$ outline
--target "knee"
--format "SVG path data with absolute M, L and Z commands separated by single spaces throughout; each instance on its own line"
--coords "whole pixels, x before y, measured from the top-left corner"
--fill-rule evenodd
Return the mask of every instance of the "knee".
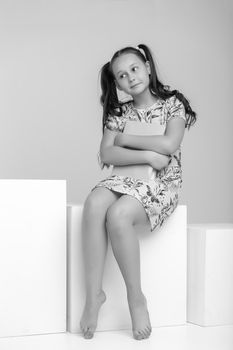
M 132 219 L 129 211 L 127 207 L 122 205 L 117 204 L 117 202 L 112 205 L 111 205 L 107 211 L 106 216 L 106 227 L 109 233 L 110 234 L 114 232 L 115 233 L 116 232 L 121 233 L 123 228 L 125 228 L 127 224 L 132 223 Z
M 84 203 L 84 209 L 83 207 L 84 215 L 96 215 L 100 209 L 103 205 L 103 199 L 102 199 L 100 194 L 94 191 L 92 191 L 87 197 Z

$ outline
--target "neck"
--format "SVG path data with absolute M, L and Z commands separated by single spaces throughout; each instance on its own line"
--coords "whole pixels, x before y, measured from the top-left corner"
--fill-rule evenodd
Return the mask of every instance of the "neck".
M 151 94 L 151 93 L 148 88 L 148 90 L 143 92 L 142 94 L 135 96 L 133 96 L 134 103 L 134 107 L 139 108 L 146 108 L 150 106 L 157 101 L 158 98 Z

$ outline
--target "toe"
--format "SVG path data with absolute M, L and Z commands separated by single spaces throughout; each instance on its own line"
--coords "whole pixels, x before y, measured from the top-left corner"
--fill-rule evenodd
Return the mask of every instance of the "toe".
M 140 340 L 143 339 L 144 336 L 143 335 L 141 332 L 142 331 L 134 331 L 134 337 L 136 340 Z
M 150 336 L 150 331 L 149 330 L 145 330 L 144 333 L 146 334 L 146 338 L 149 338 Z
M 145 329 L 141 331 L 142 334 L 144 339 L 147 338 L 148 338 L 148 331 Z
M 88 330 L 84 333 L 84 337 L 85 339 L 89 339 L 93 338 L 93 334 L 94 336 L 93 332 L 92 332 L 89 330 Z
M 144 329 L 139 331 L 138 330 L 136 334 L 137 340 L 145 339 L 149 338 L 151 332 L 149 327 L 147 327 Z
M 92 327 L 87 327 L 86 331 L 84 335 L 84 336 L 86 339 L 90 339 L 93 338 L 94 334 L 94 328 Z
M 88 328 L 84 326 L 83 325 L 82 330 L 83 334 L 85 334 L 87 332 Z

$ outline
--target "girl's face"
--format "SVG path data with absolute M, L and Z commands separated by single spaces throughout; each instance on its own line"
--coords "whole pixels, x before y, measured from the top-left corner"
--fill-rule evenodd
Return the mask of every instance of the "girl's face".
M 118 57 L 113 61 L 112 70 L 115 77 L 116 86 L 127 94 L 131 95 L 132 97 L 140 94 L 149 89 L 149 79 L 150 69 L 149 62 L 144 62 L 136 55 L 132 53 L 126 53 Z

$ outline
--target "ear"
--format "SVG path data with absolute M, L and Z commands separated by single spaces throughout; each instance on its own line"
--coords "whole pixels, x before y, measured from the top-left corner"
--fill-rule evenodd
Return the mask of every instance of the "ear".
M 149 61 L 146 61 L 145 63 L 149 76 L 151 74 L 151 70 L 150 66 Z
M 115 78 L 115 83 L 117 88 L 120 90 L 122 90 L 122 89 L 119 85 L 119 84 Z

